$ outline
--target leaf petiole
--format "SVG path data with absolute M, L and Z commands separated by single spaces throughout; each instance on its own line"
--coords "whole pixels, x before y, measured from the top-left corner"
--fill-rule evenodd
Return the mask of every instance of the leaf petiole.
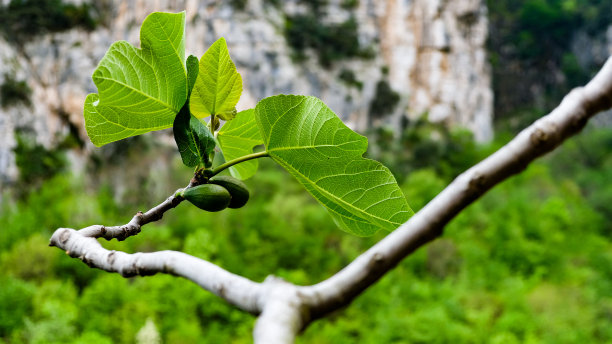
M 209 123 L 208 124 L 210 132 L 214 135 L 215 134 L 214 123 L 215 119 L 215 115 L 213 114 L 211 114 Z
M 235 159 L 220 165 L 214 169 L 213 168 L 211 177 L 236 164 L 246 161 L 263 157 L 268 157 L 269 155 L 267 151 L 262 151 L 264 152 L 259 152 L 246 155 Z

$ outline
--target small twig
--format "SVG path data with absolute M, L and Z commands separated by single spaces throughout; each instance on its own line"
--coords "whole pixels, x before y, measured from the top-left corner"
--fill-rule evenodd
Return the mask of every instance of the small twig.
M 141 227 L 151 222 L 160 220 L 165 212 L 175 207 L 185 199 L 178 194 L 185 189 L 178 189 L 174 194 L 158 205 L 143 213 L 139 211 L 127 224 L 119 226 L 113 226 L 95 225 L 84 228 L 78 231 L 83 237 L 102 238 L 109 240 L 115 239 L 122 241 L 129 237 L 137 234 L 141 231 Z M 186 188 L 188 188 L 192 186 L 191 182 Z

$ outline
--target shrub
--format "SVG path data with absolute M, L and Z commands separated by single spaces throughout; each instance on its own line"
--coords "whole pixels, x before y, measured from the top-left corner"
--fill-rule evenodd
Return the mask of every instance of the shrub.
M 24 81 L 18 81 L 13 77 L 9 75 L 4 75 L 4 82 L 0 86 L 0 104 L 3 108 L 7 108 L 13 106 L 21 104 L 23 105 L 30 106 L 31 102 L 30 98 L 31 90 L 27 83 Z

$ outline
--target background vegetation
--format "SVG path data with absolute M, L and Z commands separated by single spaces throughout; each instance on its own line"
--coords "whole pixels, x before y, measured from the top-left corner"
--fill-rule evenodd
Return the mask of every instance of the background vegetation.
M 92 30 L 96 28 L 100 22 L 103 10 L 106 5 L 105 0 L 92 3 L 84 1 L 78 5 L 67 3 L 61 0 L 11 0 L 4 6 L 0 6 L 0 32 L 8 42 L 12 43 L 18 46 L 25 41 L 42 34 L 52 32 L 61 32 L 76 27 L 80 27 L 87 30 Z
M 601 66 L 607 57 L 607 53 L 600 54 L 596 52 L 599 46 L 606 52 L 606 31 L 612 22 L 612 2 L 607 0 L 487 0 L 489 15 L 489 35 L 488 48 L 493 70 L 493 85 L 495 96 L 495 115 L 501 128 L 508 129 L 516 132 L 535 119 L 543 112 L 555 106 L 568 89 L 581 85 L 588 81 Z
M 529 167 L 524 173 L 500 185 L 468 209 L 448 226 L 443 237 L 412 255 L 347 308 L 313 324 L 298 341 L 304 343 L 612 343 L 612 129 L 590 127 L 553 154 Z M 151 320 L 157 329 L 147 334 L 160 336 L 164 343 L 250 343 L 254 318 L 234 309 L 188 281 L 164 275 L 129 279 L 92 269 L 47 244 L 50 234 L 58 227 L 126 223 L 137 210 L 147 209 L 164 199 L 152 197 L 154 185 L 156 194 L 167 195 L 188 182 L 191 173 L 177 161 L 167 181 L 139 179 L 122 199 L 115 199 L 109 178 L 72 176 L 68 173 L 65 153 L 30 144 L 27 132 L 20 132 L 15 152 L 21 175 L 15 194 L 4 194 L 0 210 L 0 343 L 132 343 L 144 335 L 143 327 Z M 514 131 L 558 102 L 561 94 L 587 79 L 592 71 L 576 64 L 566 37 L 579 30 L 595 33 L 610 22 L 609 0 L 529 0 L 521 2 L 489 0 L 490 20 L 493 24 L 490 44 L 498 103 L 497 140 L 489 145 L 476 146 L 468 132 L 431 125 L 425 121 L 406 122 L 404 134 L 398 139 L 382 127 L 371 133 L 373 143 L 369 155 L 391 167 L 415 212 L 455 177 L 507 141 Z M 146 226 L 141 234 L 124 242 L 103 242 L 106 248 L 130 251 L 180 250 L 211 261 L 231 271 L 259 281 L 273 273 L 298 284 L 313 284 L 336 272 L 386 234 L 382 232 L 371 238 L 358 238 L 339 231 L 322 208 L 287 174 L 264 160 L 260 173 L 248 181 L 253 197 L 245 208 L 210 214 L 184 203 L 164 216 L 162 221 Z M 333 27 L 313 26 L 303 17 L 287 17 L 285 32 L 299 59 L 304 49 L 317 47 L 320 61 L 326 65 L 366 52 L 365 47 L 337 45 L 338 51 L 318 49 L 336 40 Z M 125 140 L 99 151 L 90 164 L 95 169 L 121 169 L 129 162 L 141 161 L 133 170 L 155 169 L 156 148 L 145 137 Z M 96 8 L 42 1 L 53 8 L 32 14 L 28 20 L 42 30 L 62 30 L 66 27 L 44 24 L 48 17 L 59 16 L 69 24 L 93 29 L 98 22 Z M 12 79 L 0 88 L 3 107 L 7 101 L 28 102 L 27 85 Z M 517 90 L 516 85 L 544 85 L 546 102 L 538 102 L 529 91 Z M 377 88 L 387 101 L 375 106 L 392 108 L 394 96 L 382 82 Z M 7 12 L 0 11 L 5 36 L 20 25 L 2 19 Z M 532 77 L 562 71 L 563 82 Z M 17 11 L 38 1 L 10 1 Z M 350 40 L 355 30 L 350 21 L 343 24 Z M 360 88 L 348 70 L 342 79 Z M 62 149 L 77 144 L 67 139 Z M 348 12 L 356 1 L 345 1 Z
M 477 343 L 575 343 L 612 341 L 612 244 L 610 240 L 612 189 L 612 131 L 593 129 L 568 143 L 561 150 L 493 190 L 450 224 L 443 238 L 416 253 L 346 309 L 312 325 L 299 342 L 334 343 Z M 49 235 L 58 227 L 70 225 L 76 228 L 96 223 L 115 224 L 127 222 L 136 210 L 149 208 L 160 200 L 150 200 L 142 188 L 131 190 L 142 197 L 127 206 L 114 201 L 108 187 L 92 189 L 79 178 L 59 173 L 17 203 L 3 202 L 0 237 L 0 340 L 9 343 L 132 343 L 148 318 L 153 320 L 162 339 L 168 343 L 249 342 L 254 318 L 238 311 L 188 281 L 164 275 L 129 279 L 92 269 L 58 250 L 47 247 Z M 299 284 L 315 283 L 337 271 L 385 234 L 381 233 L 371 238 L 357 238 L 339 231 L 322 208 L 285 173 L 268 162 L 263 164 L 261 173 L 249 181 L 254 196 L 245 208 L 209 214 L 184 203 L 157 224 L 147 225 L 141 234 L 124 242 L 104 242 L 105 247 L 131 252 L 170 249 L 185 251 L 255 280 L 262 280 L 271 272 Z M 412 206 L 418 210 L 467 165 L 474 163 L 499 144 L 483 147 L 465 143 L 465 133 L 448 133 L 435 141 L 425 140 L 415 143 L 414 136 L 440 128 L 409 129 L 404 142 L 412 153 L 390 166 L 401 171 L 400 183 Z M 191 172 L 178 166 L 178 160 L 174 180 L 168 181 L 168 193 L 184 184 Z M 420 166 L 418 155 L 427 150 L 429 167 Z

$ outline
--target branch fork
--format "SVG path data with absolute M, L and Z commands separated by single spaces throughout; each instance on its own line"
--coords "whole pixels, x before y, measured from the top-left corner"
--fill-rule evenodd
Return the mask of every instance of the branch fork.
M 320 283 L 310 286 L 297 286 L 273 276 L 259 283 L 231 273 L 209 262 L 180 252 L 168 251 L 128 254 L 123 252 L 107 250 L 100 245 L 96 238 L 123 240 L 139 233 L 144 224 L 161 219 L 165 212 L 177 206 L 184 199 L 179 196 L 171 196 L 157 206 L 144 213 L 138 212 L 126 225 L 109 227 L 96 225 L 77 230 L 66 228 L 58 228 L 51 238 L 50 245 L 64 250 L 72 257 L 78 258 L 90 266 L 129 277 L 138 275 L 142 276 L 164 273 L 182 277 L 190 280 L 242 310 L 258 316 L 253 335 L 256 343 L 292 343 L 298 333 L 307 327 L 309 323 L 347 305 L 355 298 L 418 248 L 440 236 L 445 225 L 463 209 L 498 183 L 525 169 L 527 165 L 538 157 L 552 150 L 568 138 L 582 129 L 590 118 L 599 112 L 612 107 L 612 56 L 599 73 L 585 87 L 572 90 L 556 109 L 521 132 L 510 142 L 489 157 L 460 175 L 429 203 L 409 220 L 361 255 L 339 272 Z

